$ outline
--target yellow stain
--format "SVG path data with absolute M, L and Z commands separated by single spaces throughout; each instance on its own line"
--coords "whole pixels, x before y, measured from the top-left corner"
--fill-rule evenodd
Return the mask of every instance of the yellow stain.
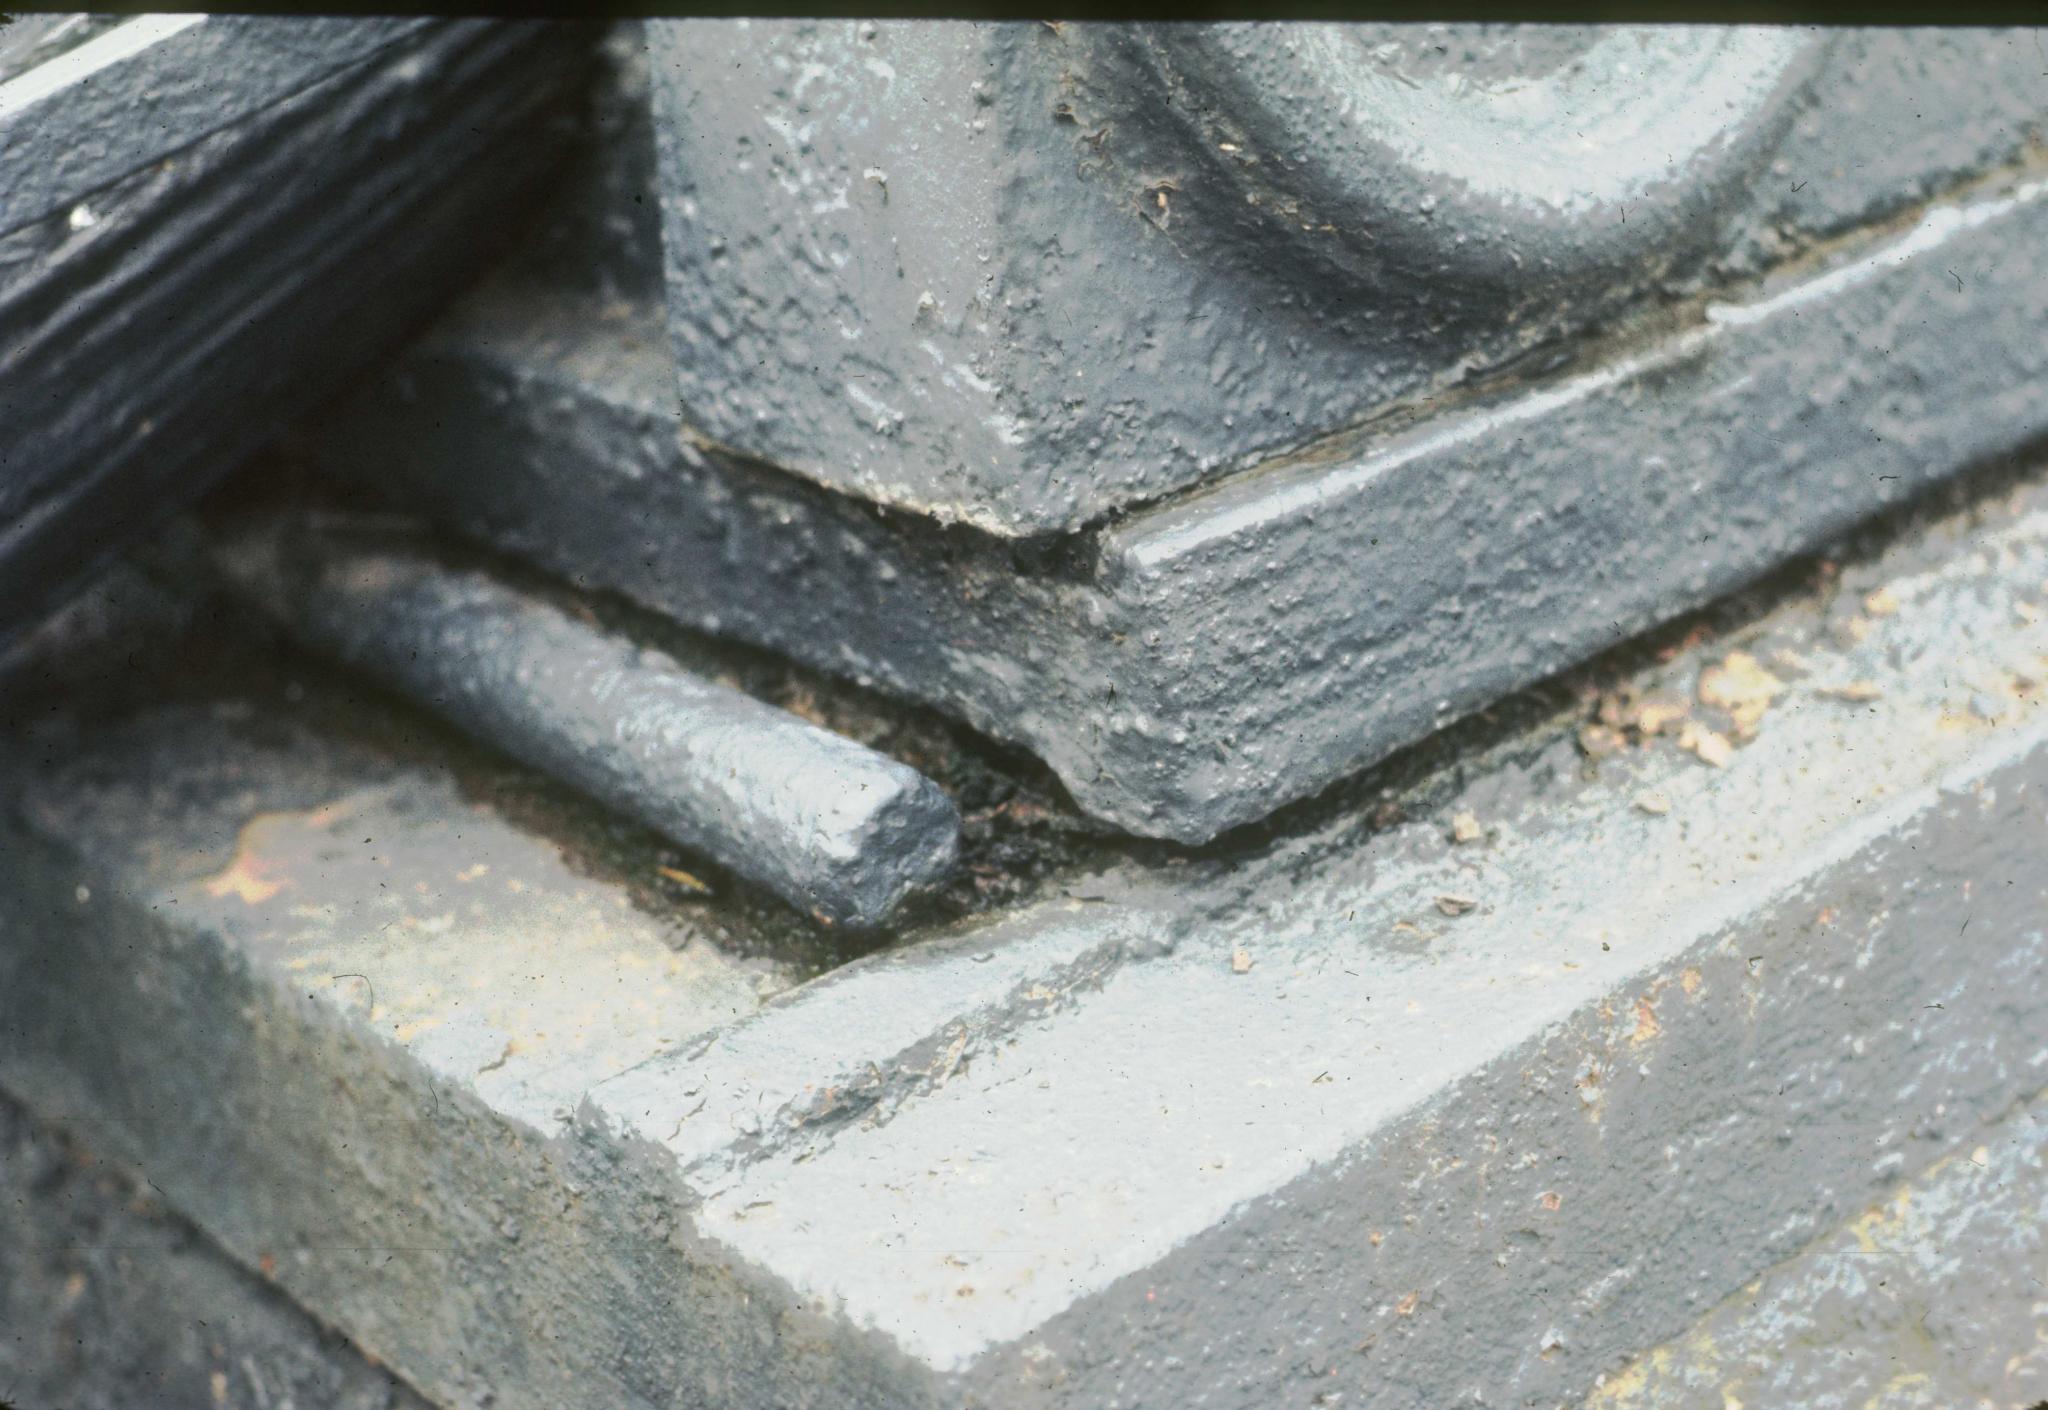
M 209 895 L 221 900 L 232 895 L 249 905 L 261 904 L 278 894 L 287 883 L 283 880 L 275 880 L 263 875 L 265 868 L 263 859 L 251 854 L 245 844 L 228 867 L 204 883 L 204 888 Z
M 659 875 L 695 894 L 708 895 L 712 894 L 712 887 L 693 874 L 678 868 L 659 865 L 656 869 Z
M 1671 1374 L 1674 1356 L 1671 1346 L 1661 1346 L 1606 1379 L 1584 1402 L 1585 1410 L 1594 1410 L 1598 1407 L 1623 1407 L 1642 1403 L 1654 1380 L 1659 1384 L 1666 1382 Z M 1718 1357 L 1718 1350 L 1711 1337 L 1694 1336 L 1686 1349 L 1688 1366 L 1698 1368 L 1709 1367 Z
M 1903 1186 L 1892 1200 L 1871 1207 L 1849 1226 L 1862 1252 L 1867 1255 L 1880 1252 L 1888 1240 L 1895 1239 L 1902 1231 L 1912 1196 L 1912 1188 Z M 1930 1176 L 1954 1158 L 1950 1156 L 1932 1166 L 1924 1173 Z

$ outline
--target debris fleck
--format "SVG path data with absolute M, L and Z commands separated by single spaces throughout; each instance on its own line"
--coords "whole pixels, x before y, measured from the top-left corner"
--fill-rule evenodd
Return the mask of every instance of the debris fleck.
M 1657 700 L 1646 702 L 1635 711 L 1632 722 L 1644 736 L 1656 736 L 1672 726 L 1683 722 L 1687 714 L 1686 706 L 1676 702 Z
M 1872 617 L 1887 617 L 1897 612 L 1900 604 L 1895 594 L 1888 587 L 1878 589 L 1868 594 L 1865 598 L 1863 604 L 1865 612 Z
M 1729 741 L 1719 733 L 1695 724 L 1687 724 L 1681 733 L 1678 742 L 1680 747 L 1694 754 L 1705 763 L 1716 768 L 1724 767 L 1733 759 L 1733 748 Z
M 1145 193 L 1151 195 L 1157 214 L 1147 214 L 1162 231 L 1169 226 L 1172 213 L 1168 193 L 1178 193 L 1179 189 L 1177 182 L 1171 179 L 1163 179 L 1151 183 L 1143 188 Z
M 1734 651 L 1718 664 L 1707 667 L 1702 673 L 1697 687 L 1700 703 L 1724 711 L 1732 718 L 1738 735 L 1746 738 L 1754 735 L 1763 716 L 1775 700 L 1786 688 L 1785 683 L 1766 669 L 1748 652 Z
M 1668 794 L 1661 790 L 1647 789 L 1638 793 L 1633 800 L 1636 807 L 1646 813 L 1656 816 L 1668 815 L 1672 808 L 1672 802 Z
M 1469 811 L 1462 811 L 1454 815 L 1452 822 L 1452 834 L 1454 842 L 1461 844 L 1476 842 L 1484 838 L 1484 831 L 1475 815 Z
M 664 865 L 655 868 L 660 876 L 696 895 L 708 896 L 713 894 L 712 887 L 693 874 L 680 869 Z
M 1234 973 L 1241 974 L 1248 972 L 1253 966 L 1254 960 L 1250 952 L 1243 948 L 1234 949 L 1231 959 L 1231 968 Z
M 1479 902 L 1476 898 L 1454 893 L 1443 893 L 1435 897 L 1435 904 L 1441 913 L 1450 917 L 1462 916 L 1477 908 Z
M 1618 730 L 1605 725 L 1595 723 L 1585 725 L 1580 728 L 1577 739 L 1580 749 L 1589 757 L 1597 760 L 1619 753 L 1625 742 Z
M 1857 680 L 1841 684 L 1819 687 L 1818 693 L 1832 698 L 1857 703 L 1873 701 L 1882 697 L 1882 689 L 1875 683 L 1868 680 Z

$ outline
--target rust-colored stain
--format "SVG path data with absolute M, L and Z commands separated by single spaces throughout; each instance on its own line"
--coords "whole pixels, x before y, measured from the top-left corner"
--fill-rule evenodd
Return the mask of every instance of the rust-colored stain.
M 1562 1198 L 1561 1193 L 1554 1191 L 1546 1191 L 1540 1197 L 1539 1201 L 1546 1211 L 1556 1212 L 1561 1208 Z
M 1653 1005 L 1647 997 L 1639 997 L 1635 1005 L 1635 1026 L 1630 1036 L 1630 1041 L 1635 1044 L 1641 1044 L 1655 1038 L 1662 1030 Z
M 1395 1311 L 1398 1316 L 1405 1317 L 1411 1316 L 1419 1303 L 1419 1291 L 1411 1291 L 1395 1306 Z

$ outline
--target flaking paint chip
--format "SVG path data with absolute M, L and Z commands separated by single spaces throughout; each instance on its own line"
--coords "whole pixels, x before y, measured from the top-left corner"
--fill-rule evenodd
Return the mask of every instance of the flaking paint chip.
M 1484 831 L 1475 814 L 1469 811 L 1462 811 L 1454 815 L 1452 822 L 1452 833 L 1454 842 L 1462 844 L 1479 841 L 1484 837 Z
M 1253 957 L 1249 951 L 1241 947 L 1233 951 L 1231 958 L 1231 968 L 1234 973 L 1242 974 L 1247 972 L 1253 967 L 1254 961 Z
M 1643 812 L 1657 816 L 1667 815 L 1671 811 L 1672 802 L 1668 794 L 1661 790 L 1647 789 L 1638 793 L 1634 799 L 1635 806 Z
M 1783 681 L 1766 669 L 1747 651 L 1733 651 L 1720 663 L 1707 667 L 1702 673 L 1697 687 L 1700 703 L 1725 711 L 1731 718 L 1738 733 L 1745 736 L 1753 735 L 1762 717 L 1786 687 Z
M 1477 899 L 1468 896 L 1452 893 L 1437 895 L 1435 902 L 1440 912 L 1447 916 L 1456 917 L 1464 915 L 1475 909 L 1479 903 Z
M 1680 747 L 1693 753 L 1704 762 L 1716 768 L 1725 767 L 1733 758 L 1733 747 L 1726 738 L 1715 731 L 1689 723 L 1681 733 L 1678 742 Z
M 1645 703 L 1636 710 L 1632 721 L 1644 736 L 1654 736 L 1684 721 L 1687 714 L 1687 707 L 1676 702 L 1661 700 L 1654 700 Z

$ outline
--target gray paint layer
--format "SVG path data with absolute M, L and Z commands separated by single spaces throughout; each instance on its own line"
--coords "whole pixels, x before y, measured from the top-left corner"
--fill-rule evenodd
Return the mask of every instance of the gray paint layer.
M 456 570 L 420 552 L 274 525 L 249 531 L 222 549 L 246 597 L 309 645 L 361 669 L 480 739 L 548 772 L 772 891 L 825 923 L 867 928 L 881 924 L 909 894 L 942 879 L 956 860 L 960 819 L 956 807 L 929 779 L 903 764 L 730 688 L 688 673 L 672 659 L 587 625 L 478 571 Z
M 2042 120 L 2030 32 L 1548 27 L 668 21 L 648 25 L 676 390 L 694 433 L 852 495 L 1011 538 L 1073 531 L 1518 366 L 1557 357 L 1591 330 L 1704 293 L 2020 155 Z
M 2036 1101 L 2020 1107 L 1969 1146 L 1944 1157 L 1915 1179 L 1887 1191 L 1847 1224 L 1739 1290 L 1674 1341 L 1650 1350 L 1604 1380 L 1583 1410 L 1729 1410 L 1735 1406 L 1781 1407 L 1785 1410 L 1947 1410 L 1966 1405 L 2028 1410 L 2048 1397 L 2048 1108 Z
M 1157 1407 L 1411 1407 L 1573 1400 L 1985 1130 L 2048 1085 L 2041 1017 L 2047 991 L 2048 502 L 2037 482 L 1911 535 L 1879 559 L 1613 686 L 1628 701 L 1666 700 L 1736 743 L 1719 769 L 1645 725 L 1593 770 L 1560 719 L 1439 760 L 1435 774 L 1203 859 L 1114 862 L 1080 895 L 905 943 L 764 1002 L 724 955 L 663 941 L 660 921 L 425 767 L 342 746 L 264 698 L 152 711 L 98 734 L 52 725 L 12 740 L 0 915 L 0 1084 L 92 1126 L 243 1260 L 274 1254 L 281 1283 L 441 1400 L 457 1405 Z M 1736 671 L 1762 702 L 1743 728 L 1716 704 L 1709 671 Z M 1480 836 L 1454 842 L 1451 816 L 1470 811 Z
M 945 708 L 1045 759 L 1084 810 L 1134 832 L 1195 843 L 1269 814 L 1523 685 L 1734 586 L 1871 513 L 2048 431 L 2038 388 L 2048 369 L 2038 328 L 2048 315 L 2048 187 L 2026 172 L 1997 179 L 1717 297 L 1572 367 L 1439 407 L 1138 514 L 1038 554 L 852 501 L 691 445 L 673 409 L 653 314 L 521 282 L 483 292 L 321 430 L 317 452 L 339 473 L 584 582 L 614 588 L 677 618 Z

